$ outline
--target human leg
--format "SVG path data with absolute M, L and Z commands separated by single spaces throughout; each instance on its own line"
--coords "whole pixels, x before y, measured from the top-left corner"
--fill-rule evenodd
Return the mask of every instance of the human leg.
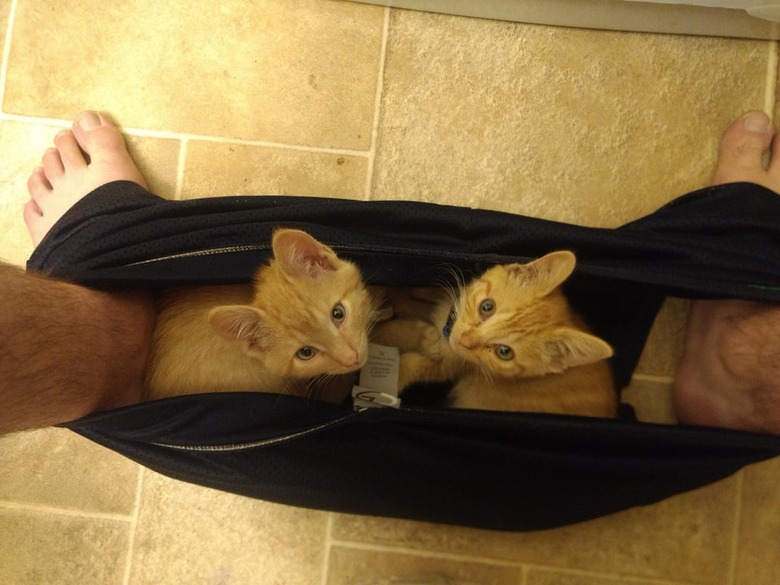
M 741 300 L 701 300 L 692 303 L 687 326 L 684 353 L 675 376 L 673 400 L 678 418 L 681 422 L 780 434 L 780 306 Z M 758 112 L 753 112 L 731 124 L 722 138 L 717 167 L 713 177 L 713 185 L 743 181 L 756 183 L 780 193 L 780 140 L 767 116 Z M 764 158 L 774 144 L 774 155 L 765 163 Z
M 143 377 L 153 322 L 153 306 L 145 295 L 132 292 L 101 292 L 27 273 L 16 267 L 0 264 L 0 363 L 0 434 L 66 422 L 96 411 L 122 406 L 140 401 L 143 393 Z
M 0 262 L 0 376 L 0 434 L 66 422 L 93 412 L 138 402 L 142 399 L 144 373 L 155 315 L 150 295 L 144 291 L 98 291 L 25 272 Z M 92 112 L 85 112 L 77 118 L 72 131 L 61 131 L 55 139 L 55 148 L 45 151 L 41 167 L 34 171 L 27 184 L 31 199 L 24 208 L 24 220 L 36 246 L 66 211 L 95 188 L 114 180 L 130 180 L 145 186 L 144 179 L 128 153 L 119 130 L 103 116 Z

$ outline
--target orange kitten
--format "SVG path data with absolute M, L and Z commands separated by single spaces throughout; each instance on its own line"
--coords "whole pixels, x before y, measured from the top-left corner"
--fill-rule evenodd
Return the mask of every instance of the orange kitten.
M 373 317 L 373 303 L 356 265 L 337 257 L 332 249 L 299 230 L 281 229 L 275 232 L 272 241 L 273 259 L 257 271 L 253 285 L 232 285 L 177 288 L 162 294 L 153 343 L 151 364 L 147 376 L 148 397 L 152 399 L 194 393 L 234 391 L 272 392 L 305 396 L 314 393 L 321 399 L 340 403 L 351 387 L 352 377 L 341 380 L 338 375 L 356 371 L 365 363 L 368 351 L 367 333 Z M 337 376 L 334 383 L 322 384 L 322 375 Z
M 394 308 L 401 318 L 383 323 L 371 338 L 380 343 L 402 347 L 399 381 L 399 391 L 415 382 L 455 381 L 450 395 L 452 407 L 495 410 L 541 412 L 606 417 L 616 416 L 617 401 L 610 368 L 606 361 L 613 353 L 609 344 L 589 333 L 580 317 L 572 311 L 560 286 L 574 270 L 576 259 L 570 251 L 552 252 L 529 264 L 495 265 L 461 290 L 456 301 L 442 300 L 429 304 L 427 314 L 420 314 L 420 300 L 393 298 Z

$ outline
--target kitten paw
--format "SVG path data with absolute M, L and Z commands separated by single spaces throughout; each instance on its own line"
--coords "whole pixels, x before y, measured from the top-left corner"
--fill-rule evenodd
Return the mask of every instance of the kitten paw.
M 420 324 L 420 353 L 433 360 L 439 361 L 443 358 L 442 347 L 442 342 L 443 338 L 438 328 L 430 324 Z

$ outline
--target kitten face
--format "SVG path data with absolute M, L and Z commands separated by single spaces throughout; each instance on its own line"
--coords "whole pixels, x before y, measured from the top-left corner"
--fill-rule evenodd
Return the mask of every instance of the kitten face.
M 334 251 L 303 232 L 296 230 L 278 230 L 273 237 L 274 260 L 258 271 L 255 280 L 255 297 L 251 305 L 216 308 L 210 313 L 209 321 L 219 334 L 239 344 L 245 352 L 261 361 L 266 369 L 277 375 L 298 378 L 310 378 L 325 374 L 341 374 L 358 370 L 366 362 L 368 351 L 368 333 L 373 313 L 372 300 L 355 265 L 337 257 Z
M 571 326 L 571 317 L 566 299 L 558 287 L 573 271 L 575 260 L 571 252 L 555 252 L 528 264 L 516 264 L 495 266 L 473 281 L 462 291 L 456 306 L 456 316 L 449 341 L 454 352 L 462 358 L 480 366 L 492 374 L 508 378 L 545 375 L 607 358 L 612 354 L 611 348 L 603 340 Z
M 264 360 L 268 369 L 282 375 L 300 378 L 307 378 L 325 374 L 341 374 L 357 370 L 364 365 L 368 354 L 368 328 L 372 311 L 370 298 L 355 267 L 345 262 L 335 271 L 310 281 L 297 282 L 295 287 L 287 292 L 281 303 L 273 301 L 273 295 L 260 295 L 255 304 L 263 316 L 264 330 L 263 341 L 256 349 L 264 353 Z

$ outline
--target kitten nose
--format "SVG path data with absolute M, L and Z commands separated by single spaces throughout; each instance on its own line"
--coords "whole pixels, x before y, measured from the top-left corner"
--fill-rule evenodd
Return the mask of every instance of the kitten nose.
M 351 349 L 346 352 L 342 356 L 340 360 L 345 367 L 356 368 L 360 367 L 360 359 L 358 351 Z
M 467 332 L 462 334 L 458 340 L 459 345 L 460 345 L 466 349 L 474 349 L 477 345 L 477 341 Z

